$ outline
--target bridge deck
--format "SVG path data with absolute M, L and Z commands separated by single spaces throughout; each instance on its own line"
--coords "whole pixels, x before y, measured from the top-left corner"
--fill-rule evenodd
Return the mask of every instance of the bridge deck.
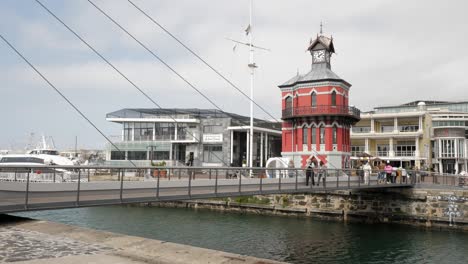
M 300 193 L 309 193 L 327 191 L 357 189 L 379 189 L 401 187 L 409 187 L 413 185 L 406 183 L 397 183 L 393 184 L 379 183 L 376 177 L 372 177 L 367 185 L 359 181 L 357 176 L 342 176 L 338 177 L 327 177 L 324 185 L 322 181 L 320 186 L 305 186 L 305 177 L 285 178 L 281 179 L 259 178 L 219 179 L 157 179 L 150 181 L 105 181 L 83 182 L 20 182 L 16 181 L 0 183 L 0 213 L 7 213 L 34 210 L 59 209 L 65 208 L 82 207 L 151 202 L 214 198 L 219 197 L 230 197 L 265 194 Z

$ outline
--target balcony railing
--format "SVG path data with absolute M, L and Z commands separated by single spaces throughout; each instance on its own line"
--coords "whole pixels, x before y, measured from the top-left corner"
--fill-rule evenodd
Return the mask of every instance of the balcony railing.
M 319 105 L 315 107 L 306 106 L 308 107 L 299 107 L 287 108 L 282 111 L 282 118 L 285 119 L 297 117 L 314 116 L 332 115 L 341 116 L 347 116 L 352 118 L 356 120 L 360 120 L 360 110 L 354 107 L 348 106 Z

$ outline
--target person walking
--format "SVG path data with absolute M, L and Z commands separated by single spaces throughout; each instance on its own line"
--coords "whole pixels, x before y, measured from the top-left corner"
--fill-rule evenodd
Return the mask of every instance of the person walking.
M 325 175 L 327 168 L 323 161 L 320 161 L 319 166 L 318 176 L 317 185 L 318 187 L 320 184 L 320 182 L 323 176 L 323 185 L 325 185 L 325 181 L 326 181 Z
M 363 167 L 364 175 L 364 184 L 367 185 L 369 184 L 370 180 L 370 175 L 372 171 L 372 167 L 370 165 L 368 161 L 367 160 Z
M 288 176 L 289 178 L 293 178 L 294 176 L 294 171 L 295 165 L 294 167 L 294 162 L 293 160 L 289 160 L 288 167 L 289 171 L 288 169 Z
M 386 174 L 386 179 L 387 183 L 391 183 L 392 181 L 392 177 L 393 167 L 391 166 L 389 161 L 387 161 L 387 165 L 385 166 L 384 170 Z
M 309 180 L 311 179 L 311 183 L 313 187 L 315 185 L 314 176 L 314 169 L 315 165 L 313 161 L 310 159 L 307 160 L 306 169 L 306 186 L 310 185 L 309 184 Z
M 385 163 L 382 161 L 379 165 L 378 169 L 379 173 L 379 183 L 385 183 L 386 179 L 385 167 Z

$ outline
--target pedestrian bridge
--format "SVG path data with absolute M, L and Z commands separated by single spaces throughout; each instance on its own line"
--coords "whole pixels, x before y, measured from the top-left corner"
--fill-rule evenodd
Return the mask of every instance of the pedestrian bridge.
M 6 213 L 26 211 L 124 204 L 182 200 L 274 194 L 301 193 L 309 193 L 340 190 L 380 189 L 408 187 L 413 187 L 412 179 L 402 177 L 393 184 L 378 180 L 376 175 L 371 176 L 369 181 L 365 182 L 351 170 L 324 170 L 315 172 L 316 184 L 320 173 L 321 179 L 318 186 L 307 185 L 304 169 L 280 169 L 248 168 L 216 167 L 171 167 L 154 169 L 156 167 L 91 167 L 83 166 L 77 167 L 69 166 L 65 167 L 49 166 L 32 167 L 28 166 L 17 167 L 13 166 L 1 166 L 0 171 L 0 213 Z

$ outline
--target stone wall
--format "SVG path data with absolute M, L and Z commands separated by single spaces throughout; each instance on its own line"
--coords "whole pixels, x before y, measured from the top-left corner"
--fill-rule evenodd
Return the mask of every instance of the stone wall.
M 344 221 L 378 223 L 396 223 L 429 227 L 434 228 L 442 228 L 459 229 L 468 231 L 468 189 L 446 190 L 442 189 L 408 188 L 395 188 L 384 191 L 380 190 L 323 192 L 311 194 L 291 194 L 219 199 L 215 200 L 201 200 L 159 204 L 159 206 L 178 206 L 196 208 L 205 208 L 217 210 L 266 214 L 312 217 Z

